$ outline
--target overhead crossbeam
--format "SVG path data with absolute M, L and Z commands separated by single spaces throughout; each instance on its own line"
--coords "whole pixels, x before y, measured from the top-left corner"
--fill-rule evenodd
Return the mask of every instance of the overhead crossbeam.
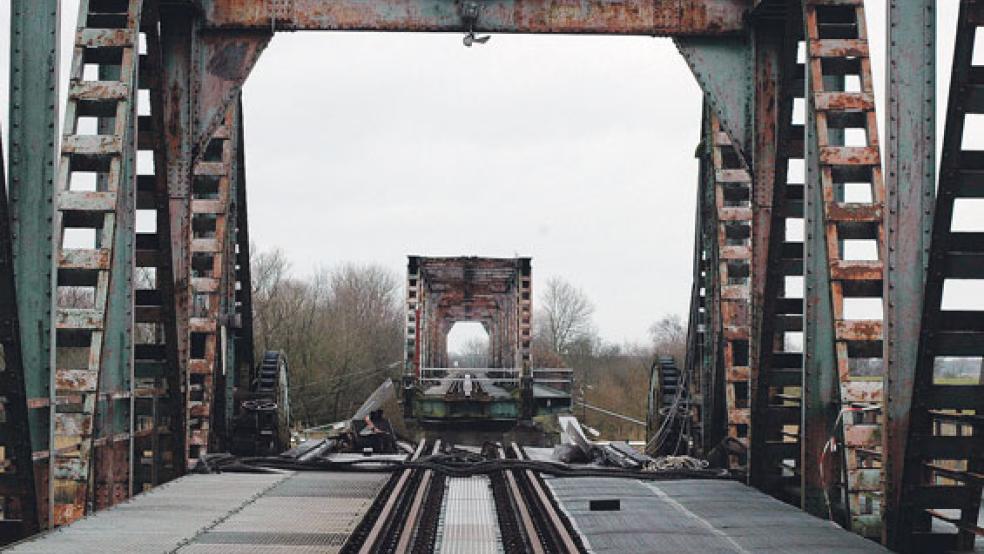
M 298 31 L 308 30 L 435 32 L 466 32 L 472 24 L 476 31 L 503 33 L 580 33 L 665 36 L 721 35 L 743 31 L 749 2 L 744 0 L 628 0 L 617 2 L 606 0 L 565 1 L 539 0 L 490 0 L 453 2 L 445 0 L 382 0 L 371 2 L 360 0 L 201 0 L 207 28 Z

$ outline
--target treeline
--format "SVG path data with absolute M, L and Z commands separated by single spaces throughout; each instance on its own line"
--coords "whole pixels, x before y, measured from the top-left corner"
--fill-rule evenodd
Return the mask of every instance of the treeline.
M 386 377 L 399 378 L 403 364 L 403 317 L 404 287 L 402 277 L 381 266 L 348 264 L 319 270 L 304 279 L 293 275 L 288 261 L 280 249 L 253 254 L 252 265 L 254 321 L 257 352 L 279 348 L 286 352 L 291 365 L 291 401 L 294 420 L 306 428 L 348 418 L 364 400 Z M 578 400 L 640 420 L 645 420 L 650 365 L 656 351 L 681 357 L 685 348 L 686 328 L 677 315 L 661 319 L 650 328 L 651 340 L 644 344 L 611 344 L 601 340 L 593 319 L 594 306 L 587 294 L 564 280 L 555 278 L 547 280 L 535 302 L 532 356 L 535 367 L 568 367 L 574 369 L 575 383 L 573 394 Z M 578 407 L 575 412 L 606 438 L 644 439 L 644 429 L 629 422 Z M 449 356 L 463 367 L 483 367 L 486 363 L 487 342 L 471 341 Z
M 645 440 L 645 428 L 623 419 L 591 410 L 580 402 L 645 422 L 651 363 L 657 354 L 674 356 L 682 364 L 686 346 L 686 325 L 678 315 L 664 316 L 649 327 L 649 342 L 640 344 L 628 343 L 618 345 L 601 340 L 593 319 L 594 305 L 586 293 L 563 279 L 553 278 L 547 281 L 542 298 L 537 298 L 534 313 L 533 360 L 537 367 L 571 367 L 574 371 L 575 383 L 573 393 L 576 404 L 574 411 L 582 422 L 600 432 L 603 439 Z
M 348 264 L 331 269 L 321 269 L 306 279 L 291 275 L 290 265 L 282 251 L 274 250 L 253 255 L 252 269 L 255 342 L 257 351 L 281 349 L 286 352 L 290 365 L 292 417 L 303 426 L 313 426 L 340 420 L 350 416 L 376 387 L 388 377 L 398 377 L 402 369 L 403 317 L 402 305 L 403 283 L 392 272 L 379 266 Z

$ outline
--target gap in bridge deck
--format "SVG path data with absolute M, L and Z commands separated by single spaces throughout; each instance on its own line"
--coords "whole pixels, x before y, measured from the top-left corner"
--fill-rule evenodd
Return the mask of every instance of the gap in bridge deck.
M 701 98 L 694 78 L 670 40 L 649 38 L 494 35 L 487 45 L 464 49 L 459 35 L 340 33 L 278 34 L 260 59 L 244 90 L 247 163 L 251 236 L 261 248 L 282 247 L 297 273 L 350 260 L 382 263 L 402 275 L 407 254 L 440 255 L 533 256 L 539 292 L 549 276 L 563 276 L 585 290 L 596 305 L 596 324 L 605 339 L 645 341 L 647 327 L 663 313 L 686 313 L 691 275 L 693 224 Z

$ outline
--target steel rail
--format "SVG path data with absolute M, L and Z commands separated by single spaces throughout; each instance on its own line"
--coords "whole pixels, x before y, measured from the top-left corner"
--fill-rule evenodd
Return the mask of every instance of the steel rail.
M 565 552 L 581 552 L 582 550 L 572 536 L 569 530 L 555 508 L 550 497 L 532 470 L 526 469 L 524 472 L 532 490 L 535 494 L 536 500 L 547 519 L 552 531 L 551 535 L 557 539 Z M 511 447 L 517 459 L 524 460 L 528 459 L 525 452 L 513 441 Z
M 535 554 L 545 554 L 545 550 L 539 537 L 533 518 L 532 513 L 523 496 L 513 470 L 504 470 L 503 474 L 507 482 L 512 502 L 516 506 L 525 534 L 528 539 L 527 543 Z M 500 458 L 506 458 L 506 453 L 502 446 L 498 446 L 498 450 Z
M 413 539 L 422 518 L 422 508 L 424 503 L 424 499 L 428 496 L 433 476 L 433 470 L 428 469 L 423 472 L 421 480 L 418 485 L 405 523 L 400 533 L 399 539 L 396 548 L 396 552 L 401 554 L 410 553 Z M 436 440 L 431 451 L 432 455 L 440 452 L 441 440 Z
M 377 547 L 384 535 L 390 521 L 396 510 L 399 501 L 403 496 L 413 470 L 405 469 L 401 474 L 366 538 L 359 550 L 359 554 L 369 554 L 380 551 Z M 422 439 L 419 443 L 415 451 L 411 456 L 411 461 L 419 458 L 425 447 L 426 441 Z

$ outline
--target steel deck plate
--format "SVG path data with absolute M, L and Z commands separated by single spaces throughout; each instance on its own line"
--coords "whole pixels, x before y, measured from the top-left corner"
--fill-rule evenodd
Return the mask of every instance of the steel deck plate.
M 547 478 L 546 482 L 591 551 L 597 553 L 701 553 L 714 552 L 839 553 L 888 552 L 883 547 L 844 530 L 832 523 L 816 518 L 749 487 L 733 481 L 693 480 L 650 482 L 612 478 Z M 590 511 L 589 500 L 620 499 L 620 509 L 616 511 Z
M 173 551 L 198 554 L 245 553 L 326 553 L 337 552 L 362 518 L 389 477 L 388 473 L 279 472 L 270 474 L 229 473 L 217 475 L 188 475 L 68 526 L 17 545 L 13 552 L 38 553 L 65 552 L 102 554 L 115 553 L 156 553 Z

